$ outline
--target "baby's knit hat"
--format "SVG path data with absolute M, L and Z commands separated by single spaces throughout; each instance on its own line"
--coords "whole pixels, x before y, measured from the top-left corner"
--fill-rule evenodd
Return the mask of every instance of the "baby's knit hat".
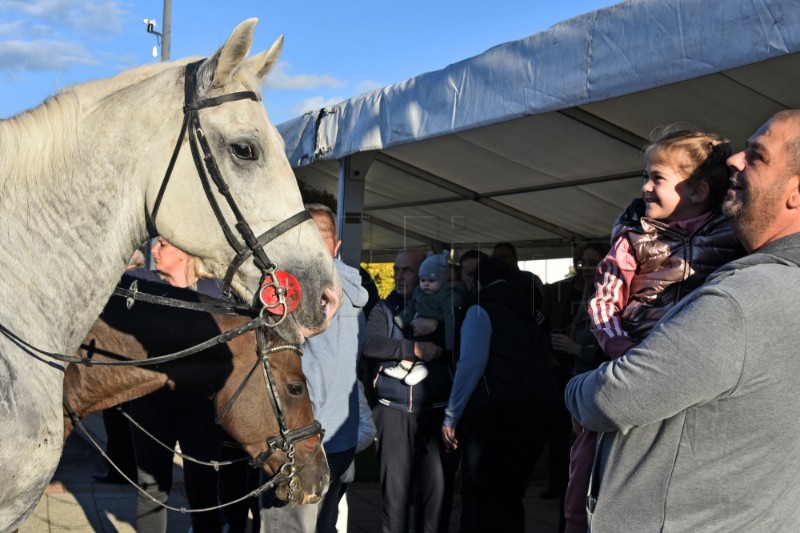
M 449 250 L 445 250 L 440 254 L 430 256 L 423 261 L 419 269 L 419 277 L 425 276 L 430 278 L 431 280 L 438 281 L 445 283 L 449 281 L 449 269 L 448 264 L 449 254 Z

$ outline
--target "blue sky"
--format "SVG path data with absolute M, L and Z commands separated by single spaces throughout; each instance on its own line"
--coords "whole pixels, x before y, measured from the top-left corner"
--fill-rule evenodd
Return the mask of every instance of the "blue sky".
M 203 0 L 172 0 L 171 59 L 210 54 L 224 42 L 238 22 L 250 17 L 260 18 L 252 51 L 264 50 L 282 33 L 286 38 L 280 62 L 267 79 L 263 97 L 274 123 L 279 123 L 313 109 L 332 104 L 373 89 L 396 83 L 478 54 L 496 45 L 531 35 L 561 21 L 615 3 L 611 0 L 410 0 L 387 2 L 372 0 L 273 2 L 266 0 L 209 1 Z M 106 77 L 126 69 L 151 62 L 155 36 L 147 34 L 143 19 L 157 19 L 156 31 L 162 31 L 163 0 L 0 0 L 0 118 L 9 117 L 36 105 L 60 89 L 76 83 Z

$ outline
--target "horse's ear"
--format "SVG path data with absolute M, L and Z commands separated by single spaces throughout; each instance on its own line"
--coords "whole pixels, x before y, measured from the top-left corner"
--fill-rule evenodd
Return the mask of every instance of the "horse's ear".
M 231 79 L 236 70 L 248 56 L 253 39 L 254 29 L 258 22 L 258 18 L 251 18 L 239 24 L 233 31 L 226 43 L 208 60 L 202 66 L 199 78 L 203 87 L 212 87 L 217 88 L 225 86 Z
M 259 80 L 263 81 L 264 79 L 277 62 L 282 50 L 284 40 L 284 36 L 280 35 L 268 50 L 260 53 L 247 60 L 247 67 Z

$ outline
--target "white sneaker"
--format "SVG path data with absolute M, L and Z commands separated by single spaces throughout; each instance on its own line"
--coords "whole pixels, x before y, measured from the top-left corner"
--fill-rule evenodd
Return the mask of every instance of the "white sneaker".
M 409 373 L 413 368 L 413 363 L 403 361 L 398 364 L 392 367 L 384 368 L 383 373 L 388 376 L 399 380 L 403 380 Z M 403 366 L 408 365 L 410 366 Z
M 424 363 L 418 361 L 407 374 L 403 380 L 407 385 L 412 386 L 417 384 L 423 380 L 428 376 L 428 371 Z

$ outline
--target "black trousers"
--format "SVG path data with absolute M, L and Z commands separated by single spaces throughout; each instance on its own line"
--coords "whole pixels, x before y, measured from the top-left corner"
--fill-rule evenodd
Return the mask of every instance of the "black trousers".
M 213 406 L 211 400 L 190 393 L 168 392 L 160 393 L 131 402 L 131 416 L 160 441 L 172 447 L 178 442 L 183 453 L 203 461 L 220 459 L 224 432 L 215 424 Z M 136 428 L 132 428 L 139 483 L 146 492 L 162 503 L 166 503 L 172 486 L 173 453 L 162 447 Z M 184 484 L 189 507 L 195 509 L 217 506 L 217 474 L 213 468 L 184 460 Z M 167 526 L 167 514 L 165 509 L 139 493 L 137 497 L 136 518 L 137 533 L 164 533 Z M 222 527 L 221 512 L 216 510 L 202 513 L 191 513 L 191 522 L 194 533 L 219 533 Z
M 525 533 L 523 499 L 538 457 L 547 438 L 546 423 L 537 421 L 531 414 L 514 416 L 504 412 L 488 412 L 479 417 L 472 418 L 459 427 L 458 439 L 462 450 L 461 461 L 462 490 L 461 533 Z
M 251 467 L 248 462 L 250 457 L 244 450 L 233 444 L 233 439 L 226 435 L 222 452 L 219 459 L 223 461 L 235 461 L 233 464 L 221 467 L 217 473 L 218 491 L 220 503 L 227 503 L 238 499 L 256 489 L 260 483 L 260 474 L 261 470 Z M 227 506 L 222 509 L 224 520 L 228 527 L 227 533 L 246 533 L 247 529 L 248 514 L 252 512 L 254 518 L 252 522 L 252 533 L 257 533 L 259 529 L 259 519 L 260 505 L 257 497 L 253 497 L 235 504 Z
M 445 501 L 447 483 L 442 460 L 444 449 L 441 437 L 441 427 L 444 416 L 444 409 L 429 409 L 415 414 L 387 407 L 379 403 L 373 410 L 377 431 L 376 447 L 383 500 L 383 533 L 409 533 L 409 512 L 413 502 L 414 516 L 414 531 L 418 533 L 439 533 L 444 509 L 450 507 L 452 501 Z
M 106 431 L 107 437 L 106 453 L 111 461 L 127 476 L 135 482 L 137 478 L 136 464 L 129 420 L 115 407 L 112 407 L 101 412 Z M 107 475 L 109 479 L 125 482 L 123 477 L 114 468 L 109 465 Z M 130 403 L 126 402 L 118 406 L 124 413 L 130 413 Z

